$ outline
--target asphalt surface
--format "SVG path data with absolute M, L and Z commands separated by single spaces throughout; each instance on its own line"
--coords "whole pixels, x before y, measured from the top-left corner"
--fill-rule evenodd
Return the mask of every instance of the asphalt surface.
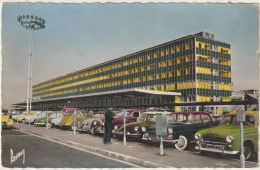
M 14 127 L 21 131 L 26 133 L 35 135 L 47 139 L 56 141 L 94 153 L 107 156 L 114 159 L 121 160 L 134 164 L 141 167 L 154 168 L 167 168 L 171 167 L 176 168 L 240 168 L 241 164 L 239 160 L 235 156 L 218 154 L 216 153 L 201 154 L 197 151 L 195 151 L 191 148 L 190 150 L 186 151 L 179 151 L 173 148 L 173 144 L 169 144 L 169 146 L 164 145 L 164 156 L 159 155 L 159 145 L 151 145 L 147 143 L 141 142 L 132 141 L 127 139 L 127 144 L 124 146 L 122 140 L 112 139 L 113 144 L 109 145 L 103 145 L 103 137 L 84 133 L 76 133 L 76 135 L 73 135 L 73 131 L 53 128 L 48 129 L 48 130 L 44 127 L 36 127 L 31 125 L 19 123 L 14 123 Z M 245 161 L 246 168 L 251 168 L 258 167 L 258 161 L 250 162 L 252 161 Z M 20 151 L 14 152 L 16 153 Z
M 12 129 L 14 130 L 2 130 L 1 135 L 2 149 L 2 153 L 1 157 L 2 161 L 2 166 L 10 168 L 23 168 L 27 167 L 38 168 L 130 168 L 134 166 L 109 159 L 92 154 L 53 142 L 34 136 Z M 13 157 L 24 150 L 25 156 L 25 161 L 23 165 L 23 154 L 19 157 L 11 165 L 11 148 L 13 152 Z

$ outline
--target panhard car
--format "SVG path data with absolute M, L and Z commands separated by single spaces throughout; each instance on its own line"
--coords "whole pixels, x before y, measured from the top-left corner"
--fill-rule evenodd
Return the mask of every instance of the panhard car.
M 134 122 L 126 124 L 126 137 L 136 138 L 137 140 L 141 140 L 144 132 L 146 132 L 151 126 L 155 124 L 155 115 L 160 113 L 163 114 L 167 114 L 171 112 L 163 111 L 148 111 L 146 112 L 145 112 L 138 117 L 136 122 Z M 122 138 L 124 134 L 124 126 L 121 127 L 115 131 L 114 131 L 113 135 L 118 138 Z
M 177 113 L 171 113 L 167 115 L 167 120 L 168 124 L 167 133 L 163 138 L 163 142 L 168 143 L 173 143 L 178 150 L 182 150 L 187 149 L 192 142 L 195 142 L 194 138 L 194 134 L 198 131 L 206 128 L 213 127 L 217 126 L 219 123 L 219 121 L 214 121 L 208 113 L 204 112 L 181 112 Z M 156 124 L 153 124 L 146 133 L 144 133 L 142 140 L 152 142 L 160 142 L 160 138 L 156 134 Z
M 146 111 L 142 110 L 136 109 L 127 109 L 126 112 L 126 123 L 129 123 L 136 122 L 136 121 L 140 114 L 141 114 Z M 112 122 L 112 133 L 114 134 L 116 130 L 122 126 L 124 122 L 123 115 L 123 110 L 116 113 L 115 112 L 114 120 Z M 94 134 L 104 134 L 104 119 L 100 120 L 93 121 L 94 127 Z
M 13 128 L 13 120 L 11 118 L 13 117 L 10 115 L 1 115 L 1 122 L 2 128 L 6 128 L 11 129 Z
M 22 114 L 12 115 L 12 119 L 15 123 L 19 117 L 23 117 L 27 115 L 28 112 L 24 111 L 25 112 L 20 113 Z
M 47 121 L 47 114 L 46 117 L 39 119 L 36 120 L 35 125 L 38 126 L 46 126 L 46 127 L 48 126 L 49 128 L 53 126 L 52 125 L 51 121 L 56 118 L 60 118 L 63 117 L 64 113 L 60 111 L 55 111 L 51 112 L 48 116 L 48 124 Z
M 81 132 L 92 133 L 90 134 L 98 133 L 96 132 L 94 126 L 95 128 L 94 122 L 99 121 L 105 122 L 104 121 L 105 117 L 104 115 L 105 111 L 100 111 L 94 114 L 94 118 L 93 119 L 89 119 L 82 122 L 80 124 L 78 128 L 78 131 Z
M 76 131 L 78 126 L 81 122 L 82 122 L 89 119 L 93 119 L 93 112 L 91 111 L 85 112 L 87 111 L 78 111 L 74 110 L 74 111 L 67 111 L 64 115 L 61 121 L 60 120 L 60 124 L 61 128 L 65 129 L 69 129 L 74 130 L 74 112 L 76 112 L 77 115 L 75 125 Z
M 25 123 L 26 117 L 30 115 L 32 116 L 36 113 L 38 113 L 36 111 L 32 111 L 28 113 L 27 113 L 24 115 L 17 118 L 16 119 L 17 122 L 21 123 Z
M 35 124 L 38 119 L 41 119 L 46 117 L 47 115 L 48 113 L 48 115 L 51 114 L 52 111 L 44 111 L 40 113 L 39 112 L 35 114 L 32 116 L 27 116 L 26 120 L 25 121 L 30 124 Z
M 240 132 L 240 122 L 237 121 L 237 112 L 232 112 L 225 115 L 220 122 L 219 126 L 199 131 L 194 136 L 196 140 L 196 145 L 195 149 L 196 149 L 202 152 L 207 152 L 227 154 L 235 155 L 240 153 L 241 149 Z M 245 121 L 243 122 L 244 132 L 243 144 L 244 148 L 244 152 L 245 160 L 252 158 L 253 153 L 258 151 L 258 111 L 247 111 L 245 116 Z

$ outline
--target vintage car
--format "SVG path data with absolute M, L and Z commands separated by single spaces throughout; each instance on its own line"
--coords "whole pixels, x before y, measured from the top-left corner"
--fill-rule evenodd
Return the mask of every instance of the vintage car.
M 220 121 L 213 121 L 213 120 L 209 114 L 205 112 L 182 112 L 178 113 L 172 113 L 167 115 L 168 128 L 167 129 L 167 135 L 163 136 L 163 142 L 168 143 L 173 143 L 178 150 L 182 150 L 187 149 L 191 142 L 195 142 L 194 138 L 194 134 L 198 131 L 206 128 L 218 126 L 219 122 Z M 144 134 L 142 140 L 153 142 L 160 142 L 160 138 L 156 134 L 156 124 L 154 124 L 154 125 L 150 127 L 148 131 Z
M 70 111 L 75 111 L 73 110 L 79 111 L 79 109 L 75 108 L 64 108 L 60 111 L 63 113 L 63 116 L 59 117 L 60 118 L 55 118 L 51 120 L 51 125 L 52 123 L 51 127 L 61 128 L 60 123 L 63 117 L 65 113 L 65 112 Z
M 82 122 L 89 119 L 93 119 L 93 112 L 91 111 L 88 112 L 84 111 L 75 111 L 76 110 L 73 111 L 67 111 L 64 115 L 61 121 L 60 122 L 60 127 L 63 129 L 69 129 L 74 130 L 74 115 L 74 111 L 76 112 L 77 115 L 76 120 L 76 125 L 75 127 L 77 131 L 77 126 Z
M 126 112 L 127 116 L 126 119 L 126 123 L 136 122 L 136 121 L 140 114 L 141 114 L 146 111 L 142 110 L 136 109 L 127 109 Z M 114 120 L 112 122 L 112 133 L 115 134 L 115 130 L 119 128 L 123 125 L 123 111 L 118 111 L 120 112 L 115 113 Z M 94 126 L 94 134 L 98 135 L 99 134 L 104 134 L 104 119 L 100 119 L 93 122 Z
M 12 129 L 13 127 L 13 120 L 11 118 L 13 117 L 10 115 L 1 115 L 1 122 L 2 128 L 7 128 Z
M 58 117 L 60 118 L 55 118 L 51 120 L 51 125 L 52 123 L 51 127 L 61 128 L 60 125 L 60 123 L 63 117 Z
M 31 115 L 32 116 L 36 113 L 38 113 L 36 111 L 32 111 L 28 113 L 27 113 L 24 115 L 17 118 L 16 119 L 17 122 L 21 123 L 25 123 L 25 120 L 27 116 Z
M 151 126 L 155 124 L 155 115 L 158 114 L 162 113 L 163 114 L 167 114 L 171 112 L 163 111 L 147 111 L 149 112 L 145 112 L 139 116 L 136 122 L 126 124 L 126 137 L 136 138 L 137 140 L 141 140 L 144 132 L 146 132 Z M 124 134 L 124 126 L 120 127 L 120 128 L 113 132 L 113 135 L 118 138 L 122 138 Z
M 27 115 L 27 112 L 25 110 L 24 112 L 20 113 L 22 114 L 12 115 L 12 119 L 15 123 L 19 117 L 23 117 Z
M 226 154 L 239 154 L 241 149 L 240 132 L 240 128 L 239 124 L 240 124 L 237 120 L 236 112 L 232 112 L 225 115 L 220 122 L 219 126 L 199 131 L 195 134 L 196 144 L 195 148 L 202 152 L 206 151 L 208 152 L 212 152 Z M 243 123 L 244 131 L 244 149 L 245 161 L 251 158 L 254 152 L 258 152 L 258 111 L 246 111 L 246 119 Z
M 41 112 L 39 112 L 32 116 L 28 116 L 25 121 L 30 124 L 35 124 L 36 122 L 36 120 L 44 118 L 48 115 L 47 114 L 49 115 L 52 111 L 44 111 L 40 113 Z
M 93 134 L 98 132 L 95 132 L 94 123 L 96 121 L 101 121 L 103 122 L 105 117 L 104 116 L 105 111 L 100 111 L 94 114 L 94 118 L 93 119 L 89 119 L 82 122 L 80 124 L 78 128 L 78 131 L 81 132 L 85 132 Z
M 60 111 L 55 111 L 51 112 L 48 116 L 48 125 L 47 122 L 47 116 L 43 118 L 36 120 L 35 125 L 38 126 L 47 126 L 47 124 L 49 128 L 52 127 L 52 122 L 51 124 L 52 119 L 59 118 L 63 117 L 64 113 Z

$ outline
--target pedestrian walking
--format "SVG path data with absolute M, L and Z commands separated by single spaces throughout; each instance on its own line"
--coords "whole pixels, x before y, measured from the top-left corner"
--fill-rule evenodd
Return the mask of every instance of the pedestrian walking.
M 105 129 L 104 140 L 104 144 L 110 144 L 112 133 L 112 122 L 114 119 L 112 111 L 112 108 L 110 108 L 106 110 L 105 115 Z

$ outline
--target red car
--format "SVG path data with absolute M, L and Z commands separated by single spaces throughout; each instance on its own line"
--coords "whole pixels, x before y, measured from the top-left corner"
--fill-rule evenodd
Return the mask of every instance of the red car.
M 136 109 L 127 109 L 127 114 L 126 123 L 129 123 L 136 122 L 137 119 L 141 113 L 145 112 L 147 111 Z M 123 117 L 123 111 L 121 111 L 116 113 L 115 112 L 114 120 L 112 122 L 112 127 L 113 131 L 114 131 L 122 126 L 124 122 Z M 95 131 L 94 129 L 95 134 L 104 134 L 104 119 L 100 119 L 93 122 L 94 127 Z

